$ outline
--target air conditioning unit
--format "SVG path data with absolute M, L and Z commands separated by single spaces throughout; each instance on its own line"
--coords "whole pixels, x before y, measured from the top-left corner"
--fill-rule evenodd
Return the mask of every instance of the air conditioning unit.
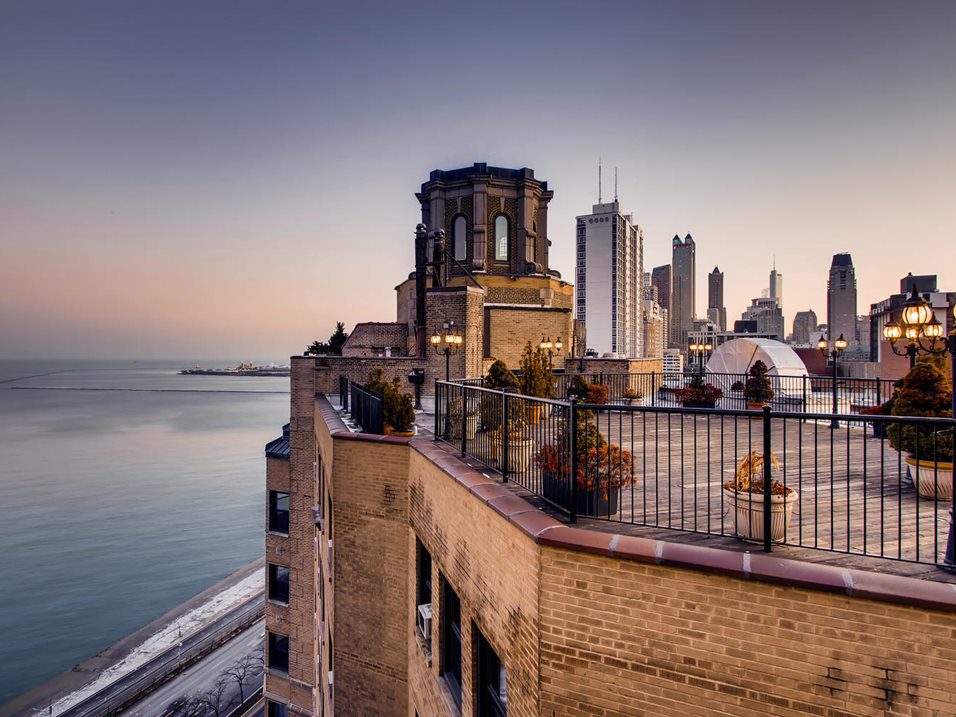
M 432 613 L 431 603 L 418 605 L 418 628 L 422 638 L 426 641 L 430 641 L 431 637 Z

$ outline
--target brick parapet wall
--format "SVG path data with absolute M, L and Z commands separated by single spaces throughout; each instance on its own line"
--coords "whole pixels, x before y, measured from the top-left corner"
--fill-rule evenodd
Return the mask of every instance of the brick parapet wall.
M 395 572 L 361 584 L 383 602 L 395 579 L 403 582 L 401 607 L 391 602 L 375 619 L 378 629 L 364 665 L 356 654 L 354 672 L 379 688 L 352 692 L 354 713 L 455 715 L 442 679 L 437 637 L 441 630 L 440 575 L 446 576 L 462 600 L 464 703 L 460 714 L 472 715 L 475 659 L 470 624 L 478 626 L 508 667 L 509 714 L 572 715 L 877 715 L 956 714 L 956 694 L 949 679 L 956 664 L 956 591 L 951 585 L 745 553 L 597 532 L 565 525 L 537 509 L 494 480 L 469 467 L 429 440 L 349 434 L 343 426 L 334 430 L 334 453 L 354 452 L 349 460 L 334 467 L 337 488 L 356 472 L 353 467 L 395 452 L 409 455 L 387 470 L 380 486 L 355 486 L 353 512 L 364 506 L 377 522 L 386 485 L 400 491 L 403 460 L 407 461 L 407 524 L 383 527 L 379 541 L 337 543 L 336 590 L 351 579 L 339 573 L 338 560 L 355 560 L 352 572 L 366 560 L 395 562 Z M 415 536 L 433 555 L 434 636 L 431 665 L 415 632 Z M 400 640 L 407 671 L 408 702 L 404 711 L 388 711 L 397 704 L 381 702 L 401 679 L 385 671 L 382 656 L 395 661 Z M 346 618 L 339 612 L 335 624 L 343 630 Z

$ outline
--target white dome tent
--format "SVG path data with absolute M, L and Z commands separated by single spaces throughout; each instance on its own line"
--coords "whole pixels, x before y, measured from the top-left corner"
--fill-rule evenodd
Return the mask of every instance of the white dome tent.
M 777 397 L 795 397 L 802 392 L 803 378 L 809 375 L 804 363 L 791 347 L 779 341 L 763 338 L 739 338 L 725 342 L 716 349 L 707 363 L 705 369 L 708 374 L 729 374 L 745 376 L 756 361 L 763 361 L 766 366 Z

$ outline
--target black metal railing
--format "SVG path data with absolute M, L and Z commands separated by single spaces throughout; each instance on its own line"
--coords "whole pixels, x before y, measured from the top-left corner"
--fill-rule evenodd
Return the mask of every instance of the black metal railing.
M 607 387 L 610 403 L 626 402 L 646 406 L 679 406 L 677 390 L 687 386 L 700 372 L 689 370 L 680 372 L 601 373 L 568 374 L 557 377 L 556 388 L 558 397 L 565 398 L 576 375 L 586 383 L 598 383 Z M 775 394 L 770 406 L 775 410 L 829 413 L 833 408 L 833 378 L 829 376 L 808 376 L 768 376 Z M 894 389 L 894 381 L 875 378 L 849 378 L 837 377 L 837 413 L 856 413 L 859 409 L 883 404 L 891 397 Z M 747 408 L 743 388 L 747 379 L 747 374 L 704 372 L 704 380 L 723 392 L 719 405 L 724 408 Z
M 340 374 L 339 379 L 339 396 L 342 410 L 347 413 L 349 412 L 350 384 L 350 381 L 348 377 Z
M 950 521 L 953 434 L 956 421 L 949 418 L 921 418 L 796 411 L 725 409 L 691 409 L 673 405 L 582 404 L 574 400 L 545 400 L 458 383 L 437 382 L 435 438 L 451 442 L 462 455 L 469 456 L 552 504 L 572 520 L 583 517 L 756 541 L 768 552 L 776 544 L 930 564 L 943 563 Z M 906 450 L 896 451 L 901 440 Z
M 384 434 L 384 419 L 381 395 L 355 382 L 350 382 L 350 413 L 352 417 L 362 428 L 365 433 Z

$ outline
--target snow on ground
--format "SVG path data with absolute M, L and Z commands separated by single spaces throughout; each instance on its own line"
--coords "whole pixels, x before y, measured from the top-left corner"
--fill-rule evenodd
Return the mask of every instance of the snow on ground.
M 207 625 L 232 608 L 264 590 L 264 571 L 258 570 L 246 578 L 213 597 L 198 607 L 186 613 L 148 638 L 123 659 L 100 673 L 94 680 L 52 704 L 52 711 L 42 711 L 42 715 L 58 715 L 85 699 L 139 668 L 149 660 L 174 646 L 197 630 Z

